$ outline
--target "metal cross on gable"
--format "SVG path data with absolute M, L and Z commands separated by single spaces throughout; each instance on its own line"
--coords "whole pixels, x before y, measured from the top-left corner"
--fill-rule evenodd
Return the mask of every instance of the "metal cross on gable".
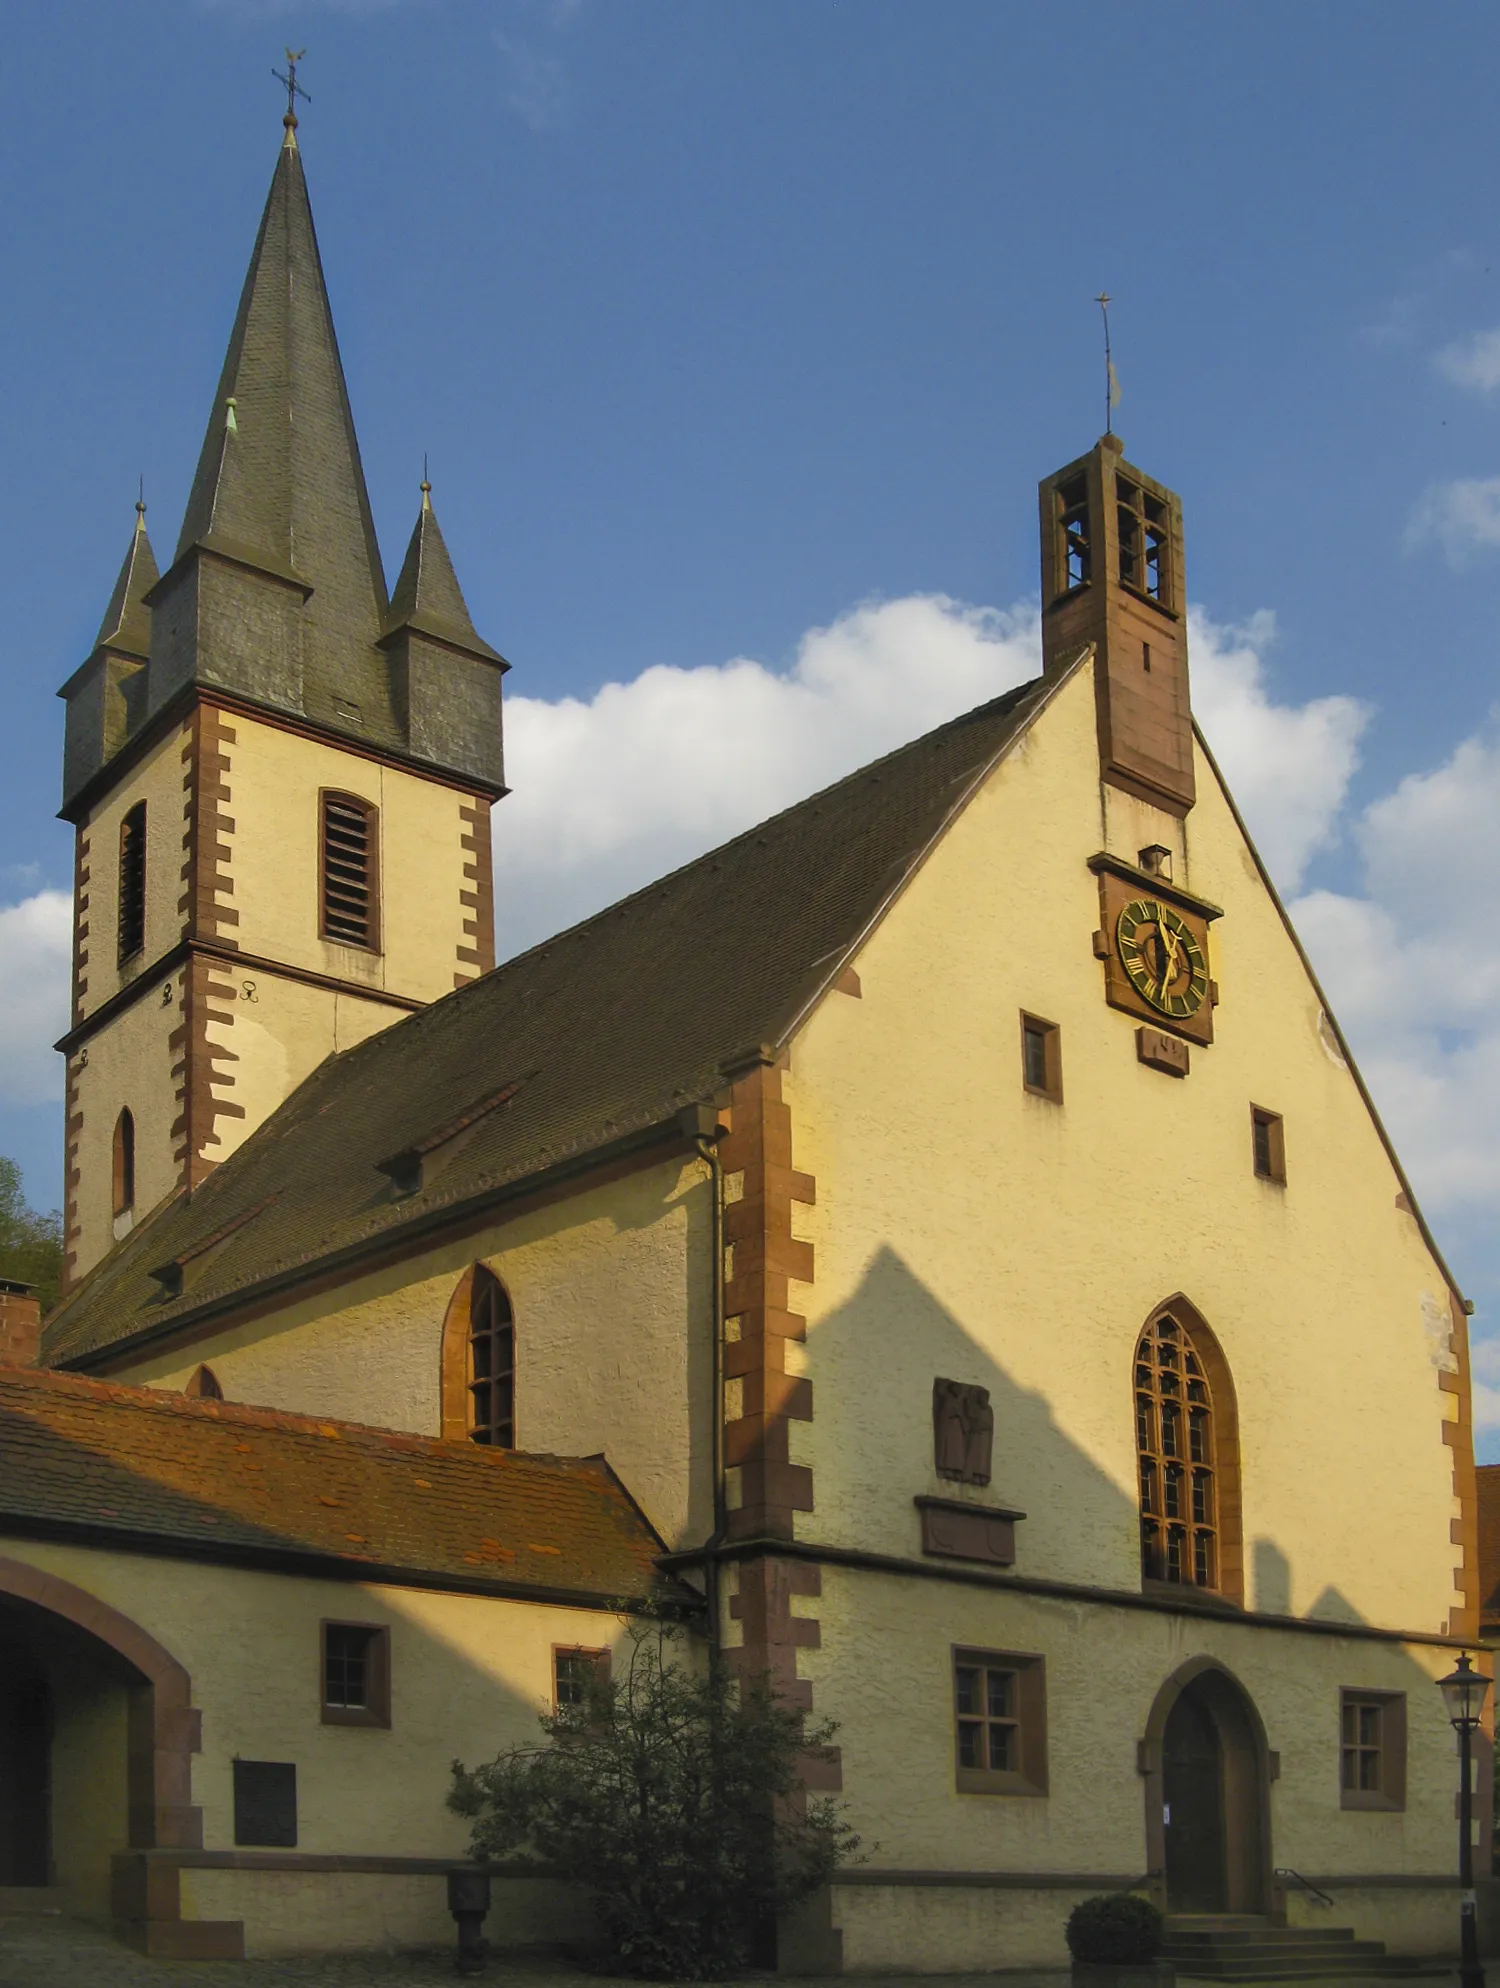
M 296 73 L 297 65 L 305 56 L 306 50 L 293 51 L 289 46 L 285 50 L 288 71 L 284 74 L 273 69 L 272 74 L 287 90 L 288 103 L 286 121 L 292 126 L 296 126 L 295 99 L 300 96 L 304 101 L 311 102 L 310 96 L 298 83 Z

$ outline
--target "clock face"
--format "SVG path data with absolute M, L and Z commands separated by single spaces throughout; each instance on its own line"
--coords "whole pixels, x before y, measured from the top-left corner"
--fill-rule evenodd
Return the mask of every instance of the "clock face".
M 1118 917 L 1116 935 L 1120 963 L 1137 993 L 1163 1015 L 1181 1019 L 1194 1015 L 1208 996 L 1209 980 L 1205 956 L 1197 938 L 1177 913 L 1153 899 L 1137 899 L 1125 905 Z

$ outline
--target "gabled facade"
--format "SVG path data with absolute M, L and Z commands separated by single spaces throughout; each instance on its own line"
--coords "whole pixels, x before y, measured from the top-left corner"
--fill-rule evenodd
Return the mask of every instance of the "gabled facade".
M 320 1061 L 481 973 L 494 963 L 489 811 L 503 789 L 500 656 L 474 632 L 425 487 L 397 597 L 388 598 L 293 125 L 287 125 L 174 556 L 159 576 L 141 515 L 92 657 L 68 682 L 63 811 L 77 833 L 73 1016 L 67 1037 L 66 1268 L 75 1280 L 164 1197 L 196 1188 Z
M 1359 1935 L 1416 1955 L 1452 1946 L 1453 1740 L 1433 1682 L 1479 1634 L 1480 1571 L 1464 1302 L 1440 1256 L 1315 978 L 1190 714 L 1181 505 L 1106 439 L 1042 485 L 1043 673 L 533 950 L 330 1054 L 187 1192 L 169 1195 L 72 1288 L 44 1333 L 49 1389 L 127 1387 L 137 1416 L 169 1390 L 189 1418 L 285 1416 L 351 1446 L 602 1456 L 636 1503 L 670 1599 L 735 1666 L 839 1725 L 838 1747 L 806 1765 L 808 1789 L 840 1791 L 870 1855 L 781 1933 L 785 1967 L 959 1969 L 1058 1963 L 1070 1905 L 1101 1889 L 1141 1888 L 1174 1916 L 1234 1913 L 1273 1935 L 1320 1922 L 1313 1887 Z M 450 1818 L 406 1800 L 400 1845 L 333 1800 L 299 1814 L 296 1864 L 238 1863 L 223 1764 L 255 1731 L 234 1708 L 243 1671 L 293 1696 L 312 1634 L 306 1596 L 275 1639 L 226 1575 L 227 1647 L 193 1671 L 203 1757 L 183 1771 L 220 1792 L 201 1846 L 153 1836 L 151 1872 L 174 1872 L 182 1923 L 243 1924 L 249 1950 L 396 1937 L 382 1897 L 463 1850 Z M 0 1521 L 21 1574 L 140 1600 L 152 1647 L 204 1646 L 172 1582 L 135 1583 L 116 1487 L 91 1475 L 68 1509 L 68 1559 L 21 1495 Z M 424 494 L 417 531 L 377 646 L 414 713 L 433 684 L 454 711 L 472 632 Z M 390 1729 L 433 1734 L 430 1650 L 391 1642 Z M 379 1623 L 419 1613 L 398 1591 L 437 1577 L 432 1550 L 389 1583 L 349 1553 L 331 1578 L 380 1591 Z M 227 1567 L 235 1557 L 191 1512 L 151 1552 Z M 478 1560 L 551 1550 L 517 1519 L 480 1542 Z M 375 1787 L 371 1733 L 347 1733 L 349 1783 Z M 444 1628 L 443 1693 L 475 1631 Z M 266 1712 L 275 1746 L 333 1758 Z M 322 777 L 299 761 L 282 788 L 289 809 Z M 530 1567 L 530 1608 L 564 1607 Z

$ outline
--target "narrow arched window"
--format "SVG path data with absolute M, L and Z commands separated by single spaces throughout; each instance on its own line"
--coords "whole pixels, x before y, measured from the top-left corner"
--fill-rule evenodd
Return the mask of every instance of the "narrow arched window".
M 379 950 L 377 868 L 378 846 L 378 810 L 357 796 L 325 790 L 320 797 L 320 936 L 340 944 Z
M 119 844 L 117 960 L 122 964 L 143 950 L 145 937 L 146 846 L 146 802 L 140 801 L 128 810 L 121 822 Z
M 1222 1591 L 1238 1586 L 1238 1476 L 1235 1458 L 1232 1395 L 1220 1353 L 1183 1306 L 1168 1306 L 1149 1322 L 1136 1347 L 1134 1378 L 1140 1497 L 1142 1571 L 1144 1579 Z M 1233 1552 L 1225 1554 L 1226 1518 L 1233 1534 Z
M 135 1199 L 135 1137 L 133 1116 L 128 1107 L 121 1109 L 114 1128 L 112 1158 L 112 1213 L 117 1218 L 133 1210 Z
M 216 1400 L 224 1399 L 223 1389 L 212 1369 L 206 1365 L 200 1365 L 187 1382 L 184 1392 L 189 1398 Z
M 481 1265 L 474 1269 L 469 1310 L 468 1367 L 468 1434 L 473 1442 L 509 1448 L 514 1446 L 515 1337 L 513 1315 L 508 1295 L 494 1274 Z

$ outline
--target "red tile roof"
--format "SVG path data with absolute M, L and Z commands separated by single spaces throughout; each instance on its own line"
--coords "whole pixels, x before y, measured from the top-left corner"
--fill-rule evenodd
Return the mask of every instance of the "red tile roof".
M 34 1370 L 0 1369 L 0 1534 L 78 1538 L 97 1544 L 355 1578 L 494 1592 L 528 1592 L 595 1602 L 692 1601 L 692 1594 L 656 1568 L 662 1544 L 606 1461 L 522 1454 L 355 1424 Z
M 1483 1629 L 1500 1629 L 1500 1465 L 1486 1465 L 1477 1467 L 1480 1595 L 1480 1620 Z

